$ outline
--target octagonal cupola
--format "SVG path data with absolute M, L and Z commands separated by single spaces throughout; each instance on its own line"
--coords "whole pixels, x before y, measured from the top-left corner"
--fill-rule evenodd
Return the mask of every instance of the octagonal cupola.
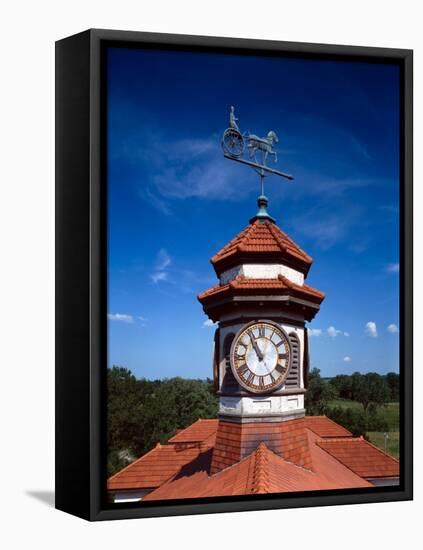
M 219 413 L 222 420 L 246 422 L 281 421 L 305 416 L 304 403 L 308 366 L 308 338 L 305 324 L 314 318 L 325 295 L 304 282 L 312 263 L 312 258 L 305 252 L 268 216 L 256 217 L 251 220 L 250 224 L 210 259 L 219 279 L 218 284 L 200 294 L 198 298 L 209 318 L 216 323 L 214 362 L 214 377 L 216 389 L 219 395 Z

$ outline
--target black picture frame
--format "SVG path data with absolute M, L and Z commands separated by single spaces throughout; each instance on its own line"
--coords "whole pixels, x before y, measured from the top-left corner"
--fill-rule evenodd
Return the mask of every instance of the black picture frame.
M 412 168 L 413 164 L 412 95 L 413 54 L 411 50 L 285 42 L 91 29 L 56 42 L 56 385 L 56 508 L 88 520 L 101 520 L 331 505 L 410 500 L 413 494 L 412 445 L 413 422 L 412 381 L 413 342 L 412 291 Z M 105 458 L 105 375 L 107 332 L 106 289 L 106 166 L 105 133 L 106 117 L 104 95 L 106 72 L 103 51 L 110 44 L 129 48 L 141 46 L 264 55 L 353 60 L 399 64 L 401 73 L 401 101 L 400 296 L 400 366 L 401 393 L 400 408 L 401 435 L 400 448 L 400 486 L 288 494 L 156 502 L 141 506 L 134 504 L 115 506 L 107 504 Z

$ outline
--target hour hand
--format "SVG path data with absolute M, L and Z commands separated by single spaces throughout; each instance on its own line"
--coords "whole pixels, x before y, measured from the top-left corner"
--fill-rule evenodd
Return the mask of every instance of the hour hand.
M 258 357 L 259 361 L 262 361 L 263 359 L 263 355 L 259 348 L 259 347 L 256 340 L 255 339 L 251 334 L 249 334 L 252 345 Z

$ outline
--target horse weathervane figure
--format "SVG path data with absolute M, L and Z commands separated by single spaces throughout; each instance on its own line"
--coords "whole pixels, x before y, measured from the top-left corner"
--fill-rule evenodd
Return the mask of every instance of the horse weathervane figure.
M 274 145 L 279 141 L 277 135 L 273 130 L 269 131 L 266 137 L 261 138 L 248 132 L 242 134 L 238 125 L 239 119 L 235 117 L 235 109 L 231 105 L 229 121 L 229 126 L 225 131 L 222 138 L 222 146 L 225 158 L 245 164 L 251 167 L 260 175 L 261 187 L 261 194 L 258 199 L 258 203 L 259 209 L 255 217 L 251 221 L 258 219 L 275 221 L 267 212 L 268 199 L 264 194 L 264 178 L 273 174 L 293 181 L 294 177 L 269 167 L 266 163 L 269 155 L 273 157 L 275 164 L 277 161 L 277 153 L 274 149 Z M 242 158 L 245 150 L 245 142 L 249 153 L 249 159 Z M 261 154 L 261 158 L 257 159 L 257 154 Z

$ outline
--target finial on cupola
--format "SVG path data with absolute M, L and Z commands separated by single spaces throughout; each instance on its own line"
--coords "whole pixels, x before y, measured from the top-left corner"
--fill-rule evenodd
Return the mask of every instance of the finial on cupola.
M 274 145 L 278 143 L 278 137 L 275 131 L 270 130 L 266 137 L 261 138 L 256 135 L 249 132 L 241 133 L 238 124 L 239 120 L 235 115 L 235 108 L 231 106 L 230 111 L 229 126 L 224 132 L 222 138 L 222 146 L 225 158 L 236 161 L 251 167 L 260 175 L 261 193 L 257 200 L 258 208 L 258 212 L 250 221 L 251 224 L 258 220 L 263 222 L 268 221 L 275 223 L 275 219 L 271 217 L 267 211 L 268 200 L 264 193 L 264 177 L 272 175 L 283 177 L 289 180 L 294 180 L 293 176 L 268 167 L 266 163 L 269 155 L 273 157 L 275 164 L 277 161 L 277 153 L 274 149 Z M 242 158 L 246 149 L 249 151 L 249 159 Z M 257 160 L 257 154 L 261 156 Z
M 271 217 L 267 211 L 268 200 L 265 195 L 262 194 L 257 198 L 258 210 L 254 217 L 250 219 L 250 223 L 253 223 L 258 220 L 263 222 L 268 221 L 276 223 L 276 220 L 272 217 Z

